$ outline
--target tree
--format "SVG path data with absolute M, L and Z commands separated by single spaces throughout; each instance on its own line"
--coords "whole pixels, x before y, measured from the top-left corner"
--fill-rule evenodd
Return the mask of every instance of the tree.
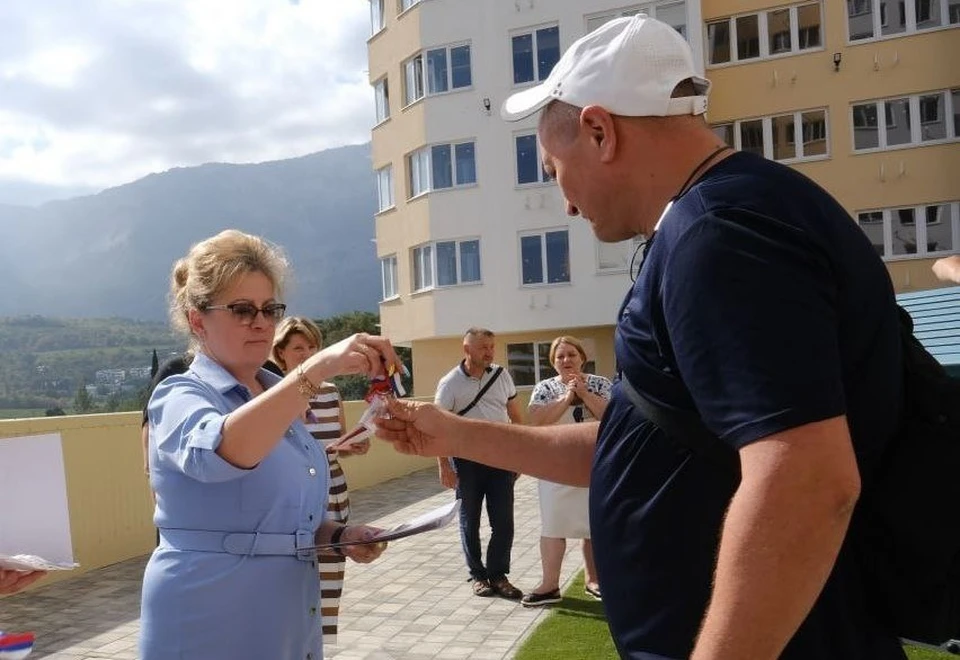
M 94 408 L 94 404 L 84 382 L 81 382 L 78 388 L 74 401 L 74 408 L 77 413 L 83 414 L 91 412 Z
M 379 314 L 370 312 L 355 311 L 325 319 L 314 320 L 322 331 L 324 345 L 328 346 L 356 333 L 380 334 Z M 363 376 L 353 375 L 336 377 L 332 380 L 337 386 L 344 400 L 358 400 L 363 398 L 369 386 L 369 381 Z M 409 348 L 395 347 L 401 360 L 406 364 L 412 373 L 412 353 Z M 413 382 L 411 376 L 402 376 L 402 383 L 407 392 L 413 392 Z

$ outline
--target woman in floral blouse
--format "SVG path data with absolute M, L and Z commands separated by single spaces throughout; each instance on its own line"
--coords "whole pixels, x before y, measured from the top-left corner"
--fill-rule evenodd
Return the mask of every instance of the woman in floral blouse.
M 567 538 L 583 538 L 586 592 L 597 599 L 601 597 L 598 585 L 589 530 L 588 505 L 588 489 L 539 480 L 539 497 L 542 528 L 540 542 L 542 577 L 540 584 L 522 598 L 522 604 L 528 608 L 560 602 L 559 579 Z M 551 343 L 550 360 L 559 375 L 539 382 L 534 388 L 528 410 L 531 425 L 547 425 L 561 423 L 578 423 L 601 418 L 610 398 L 611 382 L 606 378 L 582 372 L 587 356 L 580 340 L 571 336 L 559 336 Z

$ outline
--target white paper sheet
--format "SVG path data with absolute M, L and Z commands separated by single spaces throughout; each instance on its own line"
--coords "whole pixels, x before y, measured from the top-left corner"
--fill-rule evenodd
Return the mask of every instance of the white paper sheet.
M 454 501 L 423 514 L 407 522 L 386 530 L 368 540 L 352 542 L 343 542 L 336 544 L 326 544 L 315 546 L 316 549 L 324 549 L 368 544 L 388 541 L 414 535 L 441 528 L 447 525 L 456 518 L 460 507 L 460 499 Z
M 72 568 L 76 566 L 73 555 L 61 440 L 59 433 L 24 437 L 0 439 L 0 566 L 23 570 Z

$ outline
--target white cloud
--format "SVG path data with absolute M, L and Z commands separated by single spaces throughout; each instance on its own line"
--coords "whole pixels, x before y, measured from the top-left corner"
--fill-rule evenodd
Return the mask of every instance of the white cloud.
M 211 161 L 252 162 L 295 156 L 334 146 L 367 141 L 373 121 L 373 102 L 365 71 L 369 8 L 363 0 L 112 0 L 3 0 L 0 4 L 0 24 L 4 25 L 4 39 L 0 41 L 0 182 L 14 180 L 66 186 L 111 186 L 175 166 L 189 166 Z

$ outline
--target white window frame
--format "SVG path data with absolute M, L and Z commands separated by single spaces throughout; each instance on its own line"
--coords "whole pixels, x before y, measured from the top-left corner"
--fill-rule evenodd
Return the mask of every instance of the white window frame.
M 392 254 L 380 259 L 381 267 L 382 302 L 393 300 L 399 298 L 398 267 L 397 254 Z
M 938 3 L 940 8 L 941 25 L 928 27 L 918 27 L 915 0 L 904 0 L 905 26 L 903 31 L 884 35 L 882 33 L 882 28 L 888 26 L 882 15 L 880 0 L 855 0 L 858 6 L 870 6 L 873 20 L 872 36 L 855 39 L 851 38 L 849 9 L 845 8 L 846 39 L 848 44 L 857 44 L 899 38 L 913 34 L 960 27 L 960 22 L 951 23 L 950 8 L 950 0 L 929 0 L 930 4 Z M 864 15 L 867 11 L 861 11 L 856 15 Z
M 398 8 L 398 14 L 402 14 L 410 10 L 414 7 L 422 2 L 424 0 L 398 0 L 397 4 Z
M 506 350 L 507 362 L 506 369 L 513 379 L 516 372 L 517 363 L 510 360 L 510 346 L 531 346 L 534 358 L 533 364 L 534 368 L 534 380 L 533 384 L 519 384 L 515 386 L 518 388 L 533 388 L 538 383 L 546 378 L 551 376 L 544 372 L 540 357 L 541 347 L 549 356 L 549 349 L 552 341 L 529 341 L 525 342 L 508 342 L 505 349 Z M 549 364 L 549 357 L 547 357 L 547 367 L 555 373 L 552 364 Z M 520 379 L 514 378 L 514 382 Z
M 471 139 L 447 143 L 438 143 L 425 146 L 406 155 L 405 160 L 407 168 L 408 200 L 439 190 L 447 190 L 477 186 L 477 181 L 462 183 L 457 182 L 458 177 L 456 147 L 460 145 L 472 144 L 474 148 L 474 173 L 477 169 L 476 141 Z M 434 147 L 449 146 L 451 154 L 451 186 L 434 187 L 432 153 Z M 425 181 L 421 181 L 425 174 Z
M 539 40 L 537 34 L 538 31 L 551 28 L 557 28 L 559 38 L 559 22 L 553 22 L 513 31 L 509 33 L 510 75 L 511 85 L 518 88 L 535 85 L 545 80 L 548 76 L 550 72 L 541 72 L 539 61 Z M 533 80 L 522 82 L 514 82 L 516 73 L 513 68 L 513 38 L 530 35 L 532 39 L 533 55 L 534 76 Z M 561 40 L 559 51 L 561 58 L 563 53 L 563 44 Z
M 646 2 L 631 5 L 614 10 L 607 10 L 591 13 L 584 16 L 584 27 L 585 33 L 590 31 L 591 22 L 601 21 L 594 28 L 616 18 L 631 16 L 641 13 L 662 20 L 658 10 L 679 5 L 683 6 L 685 20 L 681 30 L 677 30 L 686 38 L 689 31 L 686 19 L 687 13 L 686 8 L 687 0 L 660 0 L 656 2 Z
M 954 112 L 958 110 L 954 105 L 954 93 L 959 90 L 947 88 L 908 95 L 899 95 L 885 98 L 856 101 L 851 102 L 848 118 L 851 135 L 851 150 L 856 154 L 888 151 L 954 142 L 960 140 L 954 122 Z M 896 128 L 896 123 L 887 123 L 886 102 L 898 100 L 908 98 L 911 121 L 911 141 L 902 144 L 888 145 L 887 129 Z M 926 122 L 921 121 L 920 108 L 920 98 L 935 95 L 942 95 L 945 131 L 945 137 L 923 140 L 923 127 Z M 878 146 L 874 147 L 856 148 L 855 121 L 856 108 L 874 105 L 877 113 Z
M 824 50 L 824 11 L 823 2 L 817 1 L 777 6 L 758 11 L 737 14 L 722 18 L 706 21 L 703 28 L 703 41 L 705 52 L 706 67 L 710 69 L 807 54 Z M 790 49 L 782 52 L 770 53 L 769 24 L 769 14 L 789 9 L 790 33 Z M 737 46 L 737 20 L 750 16 L 757 16 L 758 28 L 758 55 L 740 59 Z M 819 10 L 819 45 L 804 48 L 800 47 L 800 30 L 798 14 L 799 9 L 808 6 L 817 6 Z M 712 51 L 709 40 L 709 26 L 726 22 L 728 30 L 730 59 L 725 62 L 711 63 Z
M 387 121 L 390 117 L 389 91 L 388 78 L 384 76 L 373 84 L 375 95 L 375 104 L 376 122 L 375 127 Z
M 518 234 L 517 251 L 519 279 L 521 288 L 537 288 L 569 285 L 572 281 L 572 254 L 569 227 L 556 227 L 530 231 L 523 231 Z M 555 282 L 549 282 L 549 258 L 547 247 L 546 234 L 564 232 L 567 236 L 567 252 L 568 266 L 567 279 Z M 541 281 L 528 283 L 524 282 L 522 246 L 522 238 L 536 236 L 540 238 L 541 261 L 542 266 L 541 275 Z
M 420 51 L 405 60 L 402 65 L 403 75 L 403 98 L 404 108 L 413 105 L 425 97 L 426 93 L 426 76 L 424 60 L 424 52 Z
M 792 114 L 794 134 L 793 140 L 796 155 L 790 158 L 776 159 L 778 163 L 788 163 L 807 162 L 830 159 L 831 155 L 831 135 L 829 111 L 827 107 L 817 107 L 760 117 L 751 117 L 728 122 L 721 122 L 710 126 L 714 129 L 733 125 L 733 142 L 730 146 L 738 150 L 742 149 L 741 130 L 741 123 L 760 121 L 762 130 L 763 157 L 774 161 L 774 150 L 772 121 L 774 117 L 780 117 Z M 802 116 L 814 112 L 823 112 L 826 149 L 825 154 L 816 154 L 808 156 L 803 153 L 803 139 Z
M 453 239 L 437 240 L 432 242 L 433 248 L 432 252 L 434 279 L 434 288 L 448 288 L 460 286 L 470 286 L 482 284 L 483 269 L 481 267 L 479 272 L 480 276 L 477 280 L 462 281 L 462 254 L 463 244 L 476 242 L 478 250 L 478 259 L 482 259 L 482 252 L 480 246 L 480 236 Z M 438 254 L 437 247 L 441 244 L 446 244 L 452 242 L 455 246 L 455 262 L 456 282 L 449 284 L 439 284 Z
M 632 238 L 615 243 L 609 243 L 601 241 L 598 239 L 595 240 L 596 273 L 599 275 L 609 275 L 620 274 L 629 272 L 631 262 L 647 238 L 642 235 L 638 235 Z M 621 253 L 623 257 L 623 264 L 618 266 L 606 267 L 603 266 L 601 253 L 606 251 L 612 255 L 617 253 Z
M 369 0 L 370 4 L 371 38 L 385 29 L 386 25 L 385 18 L 385 4 L 386 0 Z
M 404 96 L 404 107 L 410 106 L 428 96 L 436 96 L 459 92 L 468 91 L 473 88 L 473 51 L 471 42 L 466 41 L 426 48 L 412 55 L 403 62 Z M 453 87 L 453 72 L 451 50 L 463 47 L 469 48 L 470 60 L 470 84 L 457 87 Z M 446 77 L 447 89 L 442 91 L 431 91 L 428 67 L 428 54 L 436 51 L 443 51 L 446 64 Z M 412 83 L 414 88 L 412 96 L 410 89 Z M 415 75 L 419 73 L 419 78 Z
M 395 207 L 392 168 L 392 163 L 376 171 L 378 199 L 378 213 L 382 213 Z
M 543 166 L 542 153 L 536 131 L 525 131 L 515 133 L 513 137 L 513 146 L 514 182 L 516 187 L 521 188 L 533 187 L 545 185 L 553 185 L 556 181 L 545 172 Z M 535 139 L 538 170 L 537 181 L 520 182 L 519 177 L 520 175 L 518 157 L 518 140 L 521 138 L 527 138 L 532 137 Z
M 853 214 L 855 220 L 862 230 L 864 224 L 877 225 L 882 221 L 883 229 L 883 260 L 887 262 L 935 258 L 960 253 L 960 202 L 954 201 L 932 202 L 913 206 L 906 205 L 884 208 L 877 208 L 858 211 Z M 894 231 L 893 226 L 893 214 L 903 209 L 913 209 L 917 252 L 907 254 L 893 254 Z M 944 221 L 950 222 L 953 241 L 952 249 L 930 251 L 928 247 L 927 224 L 938 225 Z M 948 217 L 933 223 L 926 223 L 926 208 L 937 206 L 945 206 Z M 868 222 L 863 222 L 861 215 L 873 215 Z M 916 220 L 923 219 L 922 223 Z
M 411 248 L 411 286 L 414 293 L 432 290 L 436 284 L 435 257 L 433 254 L 434 246 L 432 242 L 428 242 Z

